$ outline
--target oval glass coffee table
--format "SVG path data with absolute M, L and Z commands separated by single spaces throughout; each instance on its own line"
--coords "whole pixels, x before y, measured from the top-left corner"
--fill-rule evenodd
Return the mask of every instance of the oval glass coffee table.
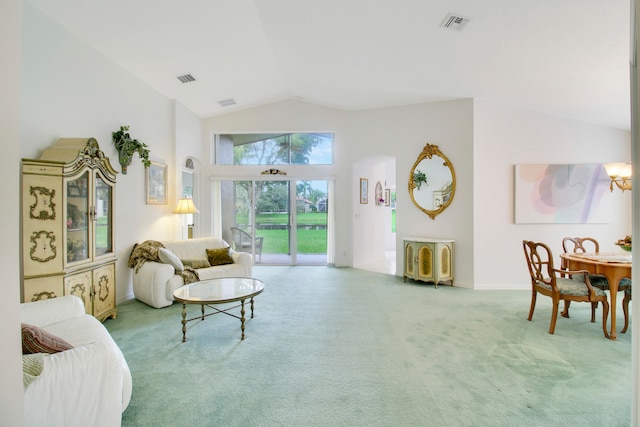
M 214 314 L 223 313 L 241 320 L 241 340 L 245 339 L 245 301 L 250 298 L 251 310 L 251 318 L 254 318 L 254 297 L 264 291 L 265 285 L 262 281 L 251 278 L 215 278 L 192 283 L 184 286 L 174 291 L 174 298 L 183 304 L 182 313 L 182 327 L 183 337 L 182 342 L 186 342 L 186 328 L 187 322 L 200 319 L 203 320 L 207 317 Z M 187 320 L 186 308 L 187 304 L 197 304 L 201 305 L 201 315 Z M 215 305 L 235 302 L 240 301 L 239 305 L 223 309 L 219 309 L 212 306 Z M 241 306 L 240 316 L 230 313 L 229 311 Z M 205 307 L 215 310 L 214 312 L 205 314 Z

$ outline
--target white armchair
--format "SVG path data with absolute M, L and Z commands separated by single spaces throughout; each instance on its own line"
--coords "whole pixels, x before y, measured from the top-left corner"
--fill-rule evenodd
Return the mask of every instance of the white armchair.
M 73 345 L 73 349 L 46 355 L 42 372 L 28 387 L 24 393 L 24 408 L 25 426 L 121 426 L 121 413 L 128 407 L 132 391 L 132 380 L 130 370 L 121 351 L 104 326 L 95 318 L 85 313 L 84 305 L 80 299 L 71 295 L 56 298 L 21 304 L 21 322 L 39 327 Z

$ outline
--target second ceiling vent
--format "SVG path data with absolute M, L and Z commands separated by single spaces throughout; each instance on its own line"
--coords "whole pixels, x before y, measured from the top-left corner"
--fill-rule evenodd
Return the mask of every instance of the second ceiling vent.
M 462 31 L 466 24 L 472 19 L 459 14 L 453 13 L 449 13 L 441 23 L 441 27 L 457 31 Z
M 192 82 L 196 80 L 194 76 L 190 74 L 183 74 L 185 75 L 177 76 L 177 78 L 178 80 L 183 83 L 187 83 Z

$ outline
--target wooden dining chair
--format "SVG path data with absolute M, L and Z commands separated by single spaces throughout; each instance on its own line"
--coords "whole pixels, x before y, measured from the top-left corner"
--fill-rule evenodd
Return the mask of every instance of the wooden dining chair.
M 605 337 L 610 338 L 607 329 L 607 321 L 609 309 L 607 294 L 602 290 L 591 285 L 588 272 L 584 270 L 578 271 L 563 270 L 554 268 L 552 251 L 545 243 L 523 240 L 523 248 L 531 280 L 532 290 L 532 297 L 528 320 L 532 320 L 538 293 L 552 298 L 552 313 L 549 334 L 554 334 L 557 319 L 560 300 L 593 303 L 602 303 L 603 309 L 602 327 Z M 580 275 L 584 280 L 577 280 Z
M 565 253 L 599 253 L 599 243 L 595 238 L 589 237 L 564 237 L 562 243 L 563 249 Z M 618 291 L 624 291 L 624 296 L 622 304 L 625 322 L 621 334 L 627 331 L 629 323 L 629 315 L 628 310 L 631 299 L 631 289 L 632 283 L 630 278 L 623 278 L 619 284 Z M 604 275 L 596 274 L 590 274 L 589 276 L 592 286 L 605 290 L 611 290 L 607 279 Z M 569 317 L 569 311 L 570 301 L 565 301 L 565 308 L 561 314 L 565 317 Z M 595 312 L 598 304 L 592 304 L 592 322 L 595 322 Z M 561 258 L 561 269 L 566 270 L 565 260 Z

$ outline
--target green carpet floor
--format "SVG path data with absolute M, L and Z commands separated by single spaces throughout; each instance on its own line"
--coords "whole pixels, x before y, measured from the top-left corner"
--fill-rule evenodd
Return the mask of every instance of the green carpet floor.
M 606 426 L 629 426 L 631 421 L 631 333 L 619 334 L 618 341 L 605 340 L 600 323 L 590 323 L 590 305 L 573 303 L 570 319 L 559 317 L 555 335 L 548 335 L 551 300 L 540 295 L 532 323 L 527 320 L 531 291 L 478 291 L 413 282 L 393 276 L 347 268 L 299 267 L 254 267 L 254 276 L 266 282 L 266 290 L 255 298 L 255 318 L 247 321 L 245 341 L 240 341 L 240 320 L 221 314 L 188 323 L 187 342 L 181 343 L 181 304 L 157 310 L 134 300 L 120 305 L 117 318 L 104 322 L 123 352 L 134 376 L 131 403 L 123 415 L 123 426 Z M 189 306 L 191 315 L 198 314 L 199 306 Z M 622 325 L 621 309 L 617 325 Z

